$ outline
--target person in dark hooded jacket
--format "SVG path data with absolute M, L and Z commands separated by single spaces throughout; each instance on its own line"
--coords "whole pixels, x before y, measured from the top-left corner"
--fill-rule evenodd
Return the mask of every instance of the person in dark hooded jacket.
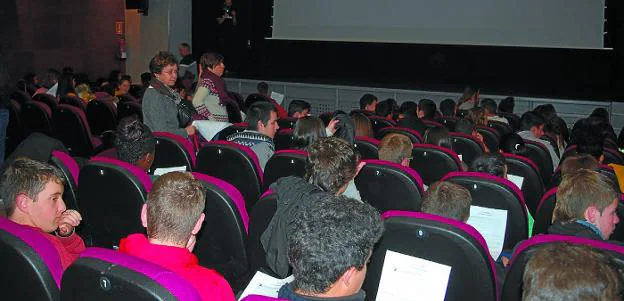
M 270 223 L 261 236 L 261 242 L 266 253 L 267 265 L 277 274 L 283 277 L 288 276 L 289 266 L 287 255 L 287 241 L 289 230 L 294 221 L 296 214 L 301 211 L 306 209 L 308 205 L 325 198 L 329 195 L 342 195 L 350 182 L 357 174 L 362 165 L 359 163 L 360 157 L 351 145 L 343 140 L 335 137 L 319 139 L 308 147 L 308 158 L 306 166 L 306 173 L 304 178 L 294 177 L 294 176 L 282 178 L 270 186 L 277 197 L 277 210 Z

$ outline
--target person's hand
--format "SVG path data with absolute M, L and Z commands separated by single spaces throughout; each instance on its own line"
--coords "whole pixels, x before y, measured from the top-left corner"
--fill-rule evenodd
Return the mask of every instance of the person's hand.
M 339 120 L 337 119 L 332 119 L 329 123 L 327 127 L 325 128 L 333 134 L 336 132 L 336 126 L 339 122 Z
M 505 257 L 506 256 L 501 256 L 501 260 L 504 266 L 507 267 L 510 261 L 509 258 Z
M 64 211 L 61 216 L 59 220 L 59 225 L 58 234 L 61 236 L 68 236 L 72 234 L 74 230 L 74 228 L 78 226 L 81 222 L 82 218 L 79 212 L 75 210 L 69 209 Z
M 190 125 L 185 128 L 185 129 L 189 137 L 190 136 L 191 136 L 195 134 L 196 130 L 194 126 L 192 125 Z
M 191 236 L 188 242 L 187 243 L 186 248 L 191 252 L 193 252 L 194 247 L 196 243 L 196 235 L 191 235 Z
M 357 176 L 361 170 L 366 164 L 366 162 L 360 161 L 357 166 L 356 169 L 355 177 L 356 176 Z

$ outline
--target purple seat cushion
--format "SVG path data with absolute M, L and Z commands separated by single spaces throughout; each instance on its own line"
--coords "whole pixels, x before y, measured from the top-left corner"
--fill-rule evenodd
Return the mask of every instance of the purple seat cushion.
M 395 169 L 400 170 L 405 173 L 412 177 L 416 182 L 421 195 L 424 195 L 424 191 L 423 184 L 422 180 L 420 176 L 416 171 L 412 169 L 393 162 L 382 160 L 378 160 L 371 159 L 367 160 L 363 160 L 366 164 L 379 165 L 383 165 L 392 167 Z
M 56 150 L 52 152 L 52 156 L 58 158 L 67 168 L 70 172 L 75 184 L 78 185 L 79 172 L 80 168 L 76 162 L 72 157 L 65 153 L 57 150 Z
M 45 234 L 34 229 L 20 225 L 4 217 L 0 217 L 0 229 L 1 229 L 19 238 L 32 248 L 39 256 L 48 268 L 57 286 L 60 288 L 63 270 L 58 252 L 51 242 L 43 236 Z M 5 274 L 8 271 L 4 271 Z
M 166 132 L 153 132 L 154 136 L 167 137 L 176 141 L 184 147 L 189 155 L 191 159 L 192 167 L 194 167 L 196 162 L 196 156 L 193 145 L 192 144 L 189 140 L 181 136 Z
M 142 274 L 156 282 L 169 291 L 180 301 L 200 301 L 199 293 L 197 292 L 188 281 L 173 272 L 158 265 L 124 253 L 102 248 L 88 248 L 79 256 L 82 258 L 90 258 L 99 259 L 103 261 L 112 263 Z
M 471 226 L 465 223 L 444 217 L 420 212 L 415 212 L 394 210 L 390 210 L 382 214 L 382 219 L 388 219 L 394 217 L 407 217 L 432 221 L 438 222 L 443 224 L 447 224 L 469 235 L 479 242 L 482 249 L 487 254 L 489 254 L 489 249 L 485 240 L 477 230 Z M 493 260 L 491 256 L 488 256 L 489 266 L 493 277 L 492 280 L 496 281 L 496 268 Z M 496 295 L 499 296 L 499 289 L 498 285 L 495 285 L 496 289 Z
M 115 159 L 103 157 L 94 157 L 89 161 L 94 162 L 98 162 L 110 164 L 119 166 L 127 170 L 138 179 L 145 189 L 146 192 L 149 192 L 151 190 L 152 184 L 151 180 L 147 173 L 143 170 L 131 164 Z
M 194 177 L 199 180 L 207 182 L 212 184 L 220 188 L 226 192 L 237 208 L 245 229 L 247 232 L 249 221 L 249 217 L 248 213 L 246 209 L 245 201 L 242 195 L 239 190 L 229 183 L 220 179 L 207 175 L 201 173 L 193 172 Z
M 356 143 L 359 140 L 368 142 L 377 146 L 379 146 L 380 141 L 376 139 L 370 137 L 362 136 L 357 136 L 355 137 Z

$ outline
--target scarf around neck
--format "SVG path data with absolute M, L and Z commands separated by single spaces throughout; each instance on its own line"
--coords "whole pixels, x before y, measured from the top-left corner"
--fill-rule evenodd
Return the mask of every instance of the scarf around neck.
M 150 86 L 152 87 L 172 101 L 177 105 L 181 102 L 181 98 L 179 94 L 174 90 L 169 87 L 156 78 L 152 78 L 150 81 Z

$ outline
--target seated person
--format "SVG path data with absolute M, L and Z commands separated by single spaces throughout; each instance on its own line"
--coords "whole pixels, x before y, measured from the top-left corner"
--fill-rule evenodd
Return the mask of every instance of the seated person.
M 417 115 L 418 106 L 414 106 L 410 106 L 402 107 L 399 116 L 399 120 L 396 126 L 406 128 L 417 131 L 422 136 L 425 132 L 427 128 L 422 121 Z
M 485 145 L 483 136 L 477 131 L 475 125 L 471 120 L 466 119 L 462 119 L 457 121 L 454 128 L 454 132 L 461 133 L 472 136 L 473 137 L 480 141 L 485 150 L 485 152 L 489 152 L 487 145 Z
M 431 127 L 426 130 L 423 138 L 425 144 L 429 144 L 438 146 L 453 150 L 452 141 L 448 130 L 444 127 Z
M 388 99 L 377 103 L 375 114 L 378 116 L 391 121 L 393 120 L 394 111 L 393 102 L 391 99 Z
M 269 94 L 269 87 L 267 83 L 265 82 L 261 82 L 257 84 L 257 88 L 258 94 L 262 95 L 266 100 L 273 104 L 273 105 L 276 109 L 277 114 L 280 119 L 289 117 L 289 116 L 288 112 L 274 99 L 270 97 L 272 96 Z
M 331 196 L 313 203 L 305 210 L 299 212 L 288 232 L 288 259 L 293 268 L 294 282 L 285 285 L 279 290 L 278 297 L 283 299 L 303 301 L 308 300 L 365 300 L 366 294 L 361 288 L 365 278 L 367 269 L 367 264 L 375 244 L 380 238 L 383 232 L 383 224 L 377 211 L 369 205 L 355 200 L 343 197 Z
M 508 120 L 506 118 L 498 116 L 497 113 L 497 107 L 496 103 L 493 99 L 487 98 L 481 100 L 481 105 L 485 112 L 488 121 L 494 121 L 509 124 Z
M 436 112 L 436 103 L 429 99 L 423 99 L 419 101 L 417 108 L 417 114 L 418 118 L 431 120 L 435 118 Z
M 364 114 L 357 112 L 352 112 L 350 115 L 352 121 L 355 127 L 355 137 L 360 136 L 372 138 L 374 137 L 372 126 L 370 119 Z
M 287 259 L 286 240 L 289 227 L 294 222 L 296 213 L 305 210 L 310 205 L 330 195 L 345 195 L 348 187 L 364 164 L 359 163 L 360 156 L 351 145 L 339 138 L 333 137 L 319 139 L 308 147 L 308 158 L 306 166 L 306 175 L 302 178 L 292 176 L 279 179 L 270 186 L 277 198 L 277 211 L 261 237 L 262 244 L 267 254 L 266 258 L 268 266 L 279 275 L 284 277 L 288 275 L 289 264 Z
M 479 102 L 480 96 L 480 92 L 479 88 L 474 87 L 470 86 L 466 86 L 464 90 L 463 91 L 462 95 L 458 101 L 458 110 L 469 110 L 477 106 Z
M 155 154 L 156 139 L 149 128 L 145 125 L 136 117 L 130 117 L 124 118 L 120 121 L 116 131 L 115 144 L 116 149 L 119 160 L 132 164 L 146 171 L 147 172 L 152 165 Z
M 456 115 L 457 107 L 456 102 L 451 99 L 446 99 L 441 102 L 439 107 L 441 112 L 442 116 L 449 117 L 455 117 Z
M 425 213 L 437 215 L 464 222 L 466 222 L 470 216 L 470 208 L 472 201 L 471 194 L 466 188 L 448 181 L 439 181 L 432 184 L 427 191 L 421 205 L 421 211 Z
M 309 145 L 313 143 L 319 139 L 327 136 L 326 130 L 324 126 L 323 122 L 320 118 L 313 116 L 306 116 L 298 119 L 294 127 L 293 132 L 293 136 L 291 144 L 291 148 L 296 149 L 305 150 Z
M 548 234 L 568 235 L 573 236 L 598 240 L 608 240 L 619 221 L 617 210 L 619 202 L 619 197 L 606 177 L 595 171 L 582 169 L 564 177 L 558 188 L 556 197 L 557 201 L 553 213 L 553 225 L 549 227 Z
M 576 156 L 567 157 L 560 166 L 561 176 L 562 178 L 577 171 L 581 169 L 593 170 L 597 170 L 599 164 L 597 160 L 593 156 L 586 154 L 574 155 Z
M 398 122 L 406 117 L 407 114 L 410 114 L 415 113 L 418 105 L 415 102 L 411 101 L 406 101 L 401 104 L 401 105 L 398 110 L 398 115 L 396 121 Z
M 470 172 L 481 172 L 485 173 L 502 178 L 507 178 L 507 171 L 508 167 L 505 158 L 501 155 L 497 153 L 488 153 L 480 156 L 475 159 L 472 163 L 470 167 Z
M 514 97 L 510 96 L 508 96 L 501 100 L 498 106 L 498 112 L 503 113 L 512 114 L 514 113 L 515 101 Z
M 245 131 L 233 134 L 227 137 L 227 141 L 231 141 L 251 148 L 257 156 L 263 170 L 270 157 L 272 156 L 275 150 L 273 139 L 279 127 L 277 123 L 277 113 L 275 108 L 271 103 L 265 102 L 257 102 L 249 107 L 245 121 L 248 123 L 248 127 Z
M 403 166 L 409 167 L 411 156 L 413 146 L 410 139 L 406 136 L 402 134 L 396 133 L 391 133 L 384 136 L 379 145 L 379 159 L 388 161 L 393 162 L 399 164 Z
M 477 126 L 487 126 L 488 121 L 485 109 L 482 107 L 476 107 L 467 111 L 467 112 L 464 118 L 470 120 L 471 122 Z
M 292 118 L 296 118 L 298 119 L 310 115 L 310 111 L 311 107 L 310 103 L 307 102 L 303 100 L 295 99 L 289 103 L 288 110 L 288 116 Z
M 534 112 L 527 112 L 522 115 L 521 120 L 521 125 L 520 130 L 517 134 L 526 140 L 534 141 L 542 143 L 548 151 L 552 160 L 553 166 L 553 171 L 558 166 L 559 162 L 559 158 L 551 145 L 540 139 L 544 135 L 544 131 L 545 121 L 540 115 Z
M 82 218 L 79 212 L 71 209 L 67 209 L 62 197 L 64 190 L 64 177 L 58 169 L 48 164 L 25 158 L 17 158 L 6 167 L 2 175 L 2 184 L 0 188 L 0 194 L 4 203 L 6 216 L 15 223 L 40 231 L 45 238 L 49 240 L 58 252 L 62 266 L 64 270 L 79 257 L 80 253 L 86 248 L 81 237 L 75 233 L 75 229 L 80 223 Z
M 368 93 L 363 95 L 360 99 L 360 110 L 364 111 L 369 113 L 369 115 L 374 115 L 378 101 L 378 99 L 375 95 Z
M 523 281 L 523 295 L 522 300 L 527 301 L 585 300 L 620 300 L 624 282 L 623 276 L 619 266 L 609 254 L 589 246 L 557 243 L 540 246 L 529 259 L 524 270 Z
M 141 211 L 141 219 L 143 226 L 147 228 L 147 237 L 143 234 L 132 234 L 120 241 L 119 251 L 152 262 L 170 270 L 186 279 L 198 292 L 202 300 L 235 300 L 232 290 L 226 280 L 216 271 L 200 266 L 197 258 L 192 252 L 196 242 L 196 234 L 200 231 L 204 219 L 205 195 L 203 185 L 189 173 L 177 172 L 172 172 L 161 176 L 155 182 Z
M 524 141 L 519 135 L 514 133 L 510 133 L 502 137 L 499 145 L 499 149 L 501 153 L 505 153 L 510 154 L 526 157 L 528 156 L 528 150 Z

